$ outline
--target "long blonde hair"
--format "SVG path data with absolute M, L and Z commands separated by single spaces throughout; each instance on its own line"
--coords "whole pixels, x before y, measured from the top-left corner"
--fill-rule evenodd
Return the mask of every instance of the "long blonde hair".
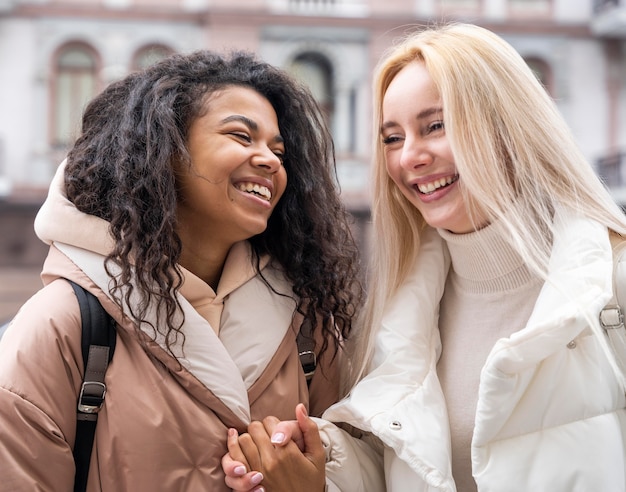
M 374 88 L 374 155 L 372 212 L 375 242 L 373 246 L 367 307 L 364 314 L 361 345 L 353 381 L 362 376 L 373 348 L 374 334 L 380 324 L 384 306 L 404 280 L 419 251 L 421 229 L 426 226 L 419 212 L 399 191 L 387 173 L 380 134 L 383 98 L 391 81 L 403 67 L 414 61 L 423 62 L 441 96 L 447 137 L 452 149 L 463 192 L 467 203 L 475 203 L 487 217 L 504 225 L 512 244 L 532 271 L 545 277 L 552 243 L 554 210 L 558 205 L 596 220 L 621 235 L 626 234 L 626 218 L 581 152 L 555 104 L 519 54 L 500 37 L 481 27 L 465 24 L 448 24 L 443 26 L 426 28 L 408 36 L 382 59 L 375 73 Z

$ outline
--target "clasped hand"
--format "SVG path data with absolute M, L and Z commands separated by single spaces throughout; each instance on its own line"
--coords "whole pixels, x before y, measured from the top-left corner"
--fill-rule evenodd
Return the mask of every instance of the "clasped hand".
M 323 492 L 325 488 L 325 454 L 315 422 L 309 418 L 305 406 L 299 403 L 296 408 L 296 421 L 280 421 L 275 417 L 266 417 L 262 422 L 256 421 L 249 425 L 248 432 L 239 435 L 235 429 L 229 429 L 227 442 L 228 452 L 222 459 L 222 466 L 226 475 L 225 484 L 235 491 L 248 492 Z

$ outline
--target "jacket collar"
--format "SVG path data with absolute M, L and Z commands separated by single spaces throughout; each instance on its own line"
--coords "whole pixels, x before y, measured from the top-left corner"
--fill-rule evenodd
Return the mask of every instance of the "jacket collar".
M 371 372 L 356 385 L 347 398 L 330 408 L 324 415 L 328 420 L 345 422 L 376 435 L 429 484 L 443 490 L 450 490 L 449 445 L 449 431 L 445 411 L 445 401 L 435 372 L 440 346 L 437 324 L 439 306 L 449 265 L 445 244 L 438 235 L 426 232 L 423 237 L 422 248 L 412 273 L 390 302 L 376 336 L 376 351 Z M 526 327 L 509 338 L 498 340 L 488 357 L 481 379 L 478 413 L 489 408 L 499 408 L 500 421 L 507 418 L 507 388 L 494 389 L 501 374 L 515 374 L 538 362 L 577 336 L 590 324 L 597 325 L 597 315 L 611 297 L 612 253 L 607 229 L 596 222 L 559 211 L 555 216 L 556 234 L 547 277 Z M 491 419 L 489 426 L 476 425 L 476 440 L 488 439 L 487 428 L 497 430 L 500 423 Z M 380 392 L 381 384 L 385 389 L 383 399 Z M 508 378 L 512 385 L 516 378 Z M 486 422 L 487 417 L 476 420 Z

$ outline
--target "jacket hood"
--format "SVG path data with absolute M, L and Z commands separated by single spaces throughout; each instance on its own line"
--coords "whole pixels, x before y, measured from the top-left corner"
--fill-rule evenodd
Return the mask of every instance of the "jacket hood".
M 64 175 L 66 159 L 58 167 L 51 183 L 47 197 L 35 218 L 34 227 L 36 235 L 44 242 L 49 245 L 56 241 L 81 248 L 101 255 L 105 255 L 112 250 L 114 245 L 113 240 L 109 233 L 109 225 L 107 221 L 98 217 L 80 212 L 68 199 L 65 192 Z
M 261 258 L 260 268 L 264 271 L 262 278 L 257 275 L 249 242 L 243 241 L 233 245 L 226 259 L 217 292 L 191 272 L 181 267 L 184 282 L 177 294 L 184 322 L 184 349 L 182 337 L 170 338 L 172 353 L 184 369 L 200 381 L 229 408 L 243 422 L 250 422 L 250 407 L 247 390 L 261 375 L 289 329 L 295 307 L 289 282 L 282 273 L 274 268 L 268 268 L 269 256 Z M 35 232 L 41 240 L 53 246 L 51 252 L 58 251 L 89 278 L 92 283 L 89 287 L 99 289 L 127 314 L 132 312 L 130 305 L 141 301 L 137 296 L 137 289 L 133 289 L 129 300 L 125 294 L 131 286 L 123 286 L 120 292 L 110 293 L 110 272 L 115 276 L 120 269 L 114 264 L 105 265 L 105 258 L 115 245 L 107 221 L 79 211 L 67 198 L 64 191 L 64 161 L 59 167 L 52 181 L 48 195 L 35 220 Z M 142 321 L 132 320 L 157 345 L 166 350 L 167 342 L 163 333 L 153 330 L 158 324 L 156 306 L 151 306 Z M 57 254 L 50 254 L 42 274 L 49 282 L 59 277 L 69 277 L 67 262 L 62 261 Z M 242 343 L 241 331 L 249 331 L 246 327 L 258 325 L 264 327 L 246 335 L 246 343 Z M 260 350 L 253 358 L 247 354 L 252 346 Z M 265 284 L 263 278 L 272 284 L 272 288 Z M 120 323 L 119 313 L 112 313 Z

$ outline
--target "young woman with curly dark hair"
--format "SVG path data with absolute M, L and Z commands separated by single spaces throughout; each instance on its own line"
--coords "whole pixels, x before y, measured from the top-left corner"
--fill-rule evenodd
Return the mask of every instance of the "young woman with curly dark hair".
M 76 425 L 76 403 L 83 372 L 79 308 L 68 278 L 92 291 L 117 323 L 116 351 L 106 374 L 107 393 L 99 417 L 89 475 L 88 490 L 227 490 L 220 464 L 229 427 L 244 432 L 250 422 L 272 414 L 282 419 L 294 418 L 296 405 L 302 402 L 310 414 L 319 415 L 341 396 L 339 372 L 344 341 L 350 337 L 361 298 L 356 247 L 351 236 L 347 214 L 339 198 L 331 136 L 311 93 L 284 72 L 242 52 L 224 56 L 206 50 L 186 55 L 176 55 L 108 86 L 85 110 L 81 134 L 59 169 L 35 224 L 38 236 L 52 246 L 42 274 L 45 286 L 22 308 L 0 343 L 0 427 L 4 429 L 0 446 L 3 479 L 10 483 L 52 490 L 70 490 L 74 477 L 73 445 Z M 305 378 L 296 338 L 304 325 L 317 367 L 310 381 Z M 324 458 L 320 442 L 315 462 L 323 468 Z

